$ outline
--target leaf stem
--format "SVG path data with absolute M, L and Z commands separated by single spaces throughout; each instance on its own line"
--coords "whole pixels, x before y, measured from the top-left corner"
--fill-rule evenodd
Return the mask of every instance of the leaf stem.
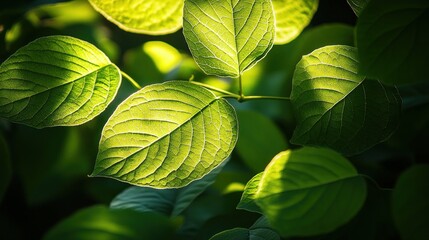
M 121 72 L 122 76 L 128 80 L 133 86 L 139 90 L 140 89 L 142 89 L 142 87 L 131 77 L 127 74 L 121 70 Z
M 211 90 L 214 91 L 225 94 L 221 97 L 230 97 L 234 98 L 238 100 L 241 97 L 238 95 L 233 93 L 226 90 L 220 89 L 204 83 L 192 81 L 189 81 L 193 84 L 201 86 Z
M 290 97 L 286 97 L 272 96 L 242 96 L 241 98 L 241 102 L 252 100 L 284 100 L 289 101 L 290 99 Z
M 240 98 L 236 100 L 240 101 L 239 102 L 243 101 L 244 97 L 243 89 L 242 78 L 241 73 L 238 78 L 239 86 L 239 94 Z

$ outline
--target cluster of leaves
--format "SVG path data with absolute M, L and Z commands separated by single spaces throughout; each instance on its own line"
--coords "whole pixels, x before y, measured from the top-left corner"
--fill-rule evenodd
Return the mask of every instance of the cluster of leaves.
M 318 7 L 318 0 L 257 0 L 113 1 L 89 0 L 90 4 L 107 19 L 126 31 L 152 35 L 170 34 L 183 27 L 183 35 L 195 63 L 190 73 L 196 75 L 187 81 L 177 80 L 155 83 L 141 70 L 142 78 L 135 80 L 122 70 L 101 50 L 90 43 L 71 36 L 55 35 L 38 38 L 19 49 L 0 64 L 0 116 L 8 121 L 36 128 L 83 125 L 102 114 L 115 99 L 124 78 L 138 89 L 118 105 L 103 127 L 94 169 L 91 175 L 111 178 L 134 185 L 115 197 L 109 207 L 96 206 L 83 210 L 60 223 L 45 235 L 45 239 L 91 239 L 108 235 L 132 239 L 196 238 L 202 225 L 220 213 L 207 209 L 223 203 L 210 203 L 210 186 L 225 176 L 229 158 L 240 158 L 252 175 L 236 187 L 232 181 L 222 190 L 228 192 L 237 187 L 241 197 L 236 207 L 249 213 L 254 224 L 247 228 L 234 228 L 213 233 L 210 239 L 272 239 L 319 236 L 329 238 L 359 238 L 356 227 L 372 217 L 374 209 L 380 208 L 384 215 L 392 215 L 401 236 L 405 239 L 424 239 L 429 237 L 427 222 L 428 208 L 424 193 L 428 191 L 428 165 L 414 165 L 400 176 L 390 197 L 390 190 L 381 190 L 371 177 L 377 178 L 365 164 L 374 165 L 374 156 L 383 158 L 404 141 L 395 132 L 406 131 L 406 125 L 400 122 L 401 113 L 428 106 L 425 66 L 429 56 L 427 24 L 429 20 L 429 3 L 424 0 L 371 0 L 348 0 L 349 4 L 358 17 L 353 44 L 353 28 L 340 25 L 325 26 L 300 34 L 310 22 Z M 154 60 L 161 74 L 185 75 L 186 60 L 192 65 L 192 59 L 183 57 L 171 46 L 161 42 L 147 42 L 142 50 Z M 287 84 L 270 87 L 269 96 L 249 95 L 258 67 L 289 70 L 279 78 L 288 80 Z M 295 122 L 289 144 L 280 128 L 271 119 L 260 113 L 243 109 L 242 104 L 258 102 L 276 112 L 262 111 L 275 117 L 285 114 Z M 7 143 L 0 138 L 0 167 L 0 198 L 8 184 L 11 171 Z M 380 222 L 367 226 L 365 239 L 378 239 Z M 128 52 L 127 59 L 131 62 L 145 61 L 137 52 Z M 379 153 L 373 151 L 389 138 L 393 146 Z M 274 63 L 271 52 L 289 56 L 284 62 Z M 428 119 L 424 119 L 414 132 L 427 128 Z M 290 111 L 283 105 L 275 105 L 267 100 L 288 102 Z M 315 38 L 337 33 L 332 39 Z M 389 202 L 392 206 L 391 211 L 382 207 Z M 417 158 L 415 151 L 409 150 L 410 157 Z M 77 151 L 78 145 L 65 153 Z M 285 45 L 282 49 L 272 45 Z M 262 73 L 261 78 L 270 78 Z

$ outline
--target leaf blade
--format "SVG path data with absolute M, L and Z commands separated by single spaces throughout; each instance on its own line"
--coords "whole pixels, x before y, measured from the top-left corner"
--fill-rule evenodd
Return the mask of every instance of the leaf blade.
M 90 0 L 91 6 L 109 20 L 125 31 L 154 35 L 161 35 L 175 32 L 182 27 L 182 20 L 183 0 L 167 0 L 163 1 L 149 0 L 125 1 L 120 1 L 116 0 L 110 1 L 94 0 Z
M 359 210 L 363 205 L 366 195 L 366 187 L 364 179 L 358 175 L 353 166 L 339 154 L 329 149 L 313 148 L 308 147 L 293 151 L 283 152 L 276 156 L 264 172 L 259 187 L 256 197 L 256 201 L 273 227 L 283 236 L 310 236 L 330 232 L 349 221 Z
M 4 62 L 0 65 L 0 115 L 11 121 L 24 124 L 38 128 L 57 126 L 72 126 L 82 124 L 92 119 L 105 110 L 116 95 L 121 81 L 121 76 L 117 67 L 109 61 L 106 55 L 91 44 L 75 38 L 64 36 L 51 36 L 40 38 L 21 48 Z
M 237 123 L 234 109 L 226 100 L 217 98 L 214 94 L 204 88 L 188 82 L 176 81 L 172 81 L 148 86 L 139 91 L 120 104 L 105 126 L 103 132 L 95 168 L 92 176 L 112 177 L 118 180 L 141 186 L 149 186 L 159 188 L 169 188 L 182 187 L 193 181 L 203 177 L 227 158 L 234 147 L 237 140 Z
M 194 58 L 203 71 L 209 75 L 214 75 L 226 77 L 238 77 L 244 71 L 252 66 L 266 55 L 273 45 L 274 31 L 274 18 L 271 1 L 265 0 L 257 0 L 253 1 L 239 0 L 233 3 L 229 1 L 204 0 L 186 0 L 184 10 L 184 25 L 183 33 Z
M 358 74 L 358 65 L 356 49 L 352 47 L 337 45 L 339 46 L 329 46 L 318 49 L 307 55 L 298 63 L 294 74 L 291 101 L 295 110 L 298 123 L 291 141 L 298 144 L 307 145 L 326 146 L 337 150 L 347 155 L 353 155 L 361 152 L 389 138 L 399 124 L 399 116 L 401 109 L 401 101 L 397 88 L 385 86 L 378 81 L 365 79 L 365 76 Z

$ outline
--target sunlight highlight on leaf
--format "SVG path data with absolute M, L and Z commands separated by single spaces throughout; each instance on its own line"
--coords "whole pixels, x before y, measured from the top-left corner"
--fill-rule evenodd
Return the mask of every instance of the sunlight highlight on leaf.
M 274 37 L 274 17 L 271 0 L 242 0 L 230 1 L 208 0 L 186 0 L 184 10 L 184 35 L 191 52 L 197 63 L 207 75 L 214 75 L 226 77 L 237 77 L 265 56 L 272 46 Z
M 182 27 L 183 5 L 183 0 L 114 0 L 107 1 L 101 0 L 89 0 L 92 6 L 105 17 L 119 27 L 126 31 L 154 35 L 161 35 L 175 32 Z
M 284 44 L 288 43 L 296 38 L 310 22 L 314 15 L 318 7 L 318 0 L 272 0 L 273 5 L 275 14 L 276 22 L 276 29 L 275 44 Z
M 349 221 L 361 209 L 366 197 L 366 186 L 365 181 L 356 171 L 350 162 L 337 153 L 328 149 L 307 147 L 297 150 L 290 150 L 277 155 L 263 173 L 256 196 L 256 202 L 273 227 L 284 237 L 297 236 L 311 236 L 330 232 Z
M 0 66 L 0 116 L 14 122 L 20 123 L 39 128 L 57 126 L 70 126 L 82 124 L 89 121 L 104 111 L 116 95 L 121 81 L 121 76 L 117 67 L 111 63 L 104 53 L 91 44 L 75 38 L 64 36 L 51 36 L 40 38 L 21 48 L 4 62 Z
M 101 176 L 110 177 L 139 186 L 148 186 L 158 188 L 172 188 L 183 187 L 195 180 L 202 178 L 220 164 L 229 156 L 237 141 L 237 119 L 234 109 L 226 100 L 217 97 L 211 92 L 204 88 L 188 82 L 176 81 L 172 81 L 161 84 L 155 84 L 144 88 L 132 95 L 122 103 L 118 107 L 104 127 L 100 144 L 95 168 L 92 176 Z
M 358 74 L 357 49 L 352 47 L 337 45 L 320 48 L 307 55 L 297 64 L 293 79 L 291 99 L 295 111 L 298 124 L 295 130 L 291 141 L 297 144 L 306 145 L 326 146 L 337 150 L 347 155 L 357 154 L 389 138 L 399 124 L 399 115 L 401 111 L 401 100 L 397 88 L 385 86 L 378 81 L 366 79 L 363 75 Z

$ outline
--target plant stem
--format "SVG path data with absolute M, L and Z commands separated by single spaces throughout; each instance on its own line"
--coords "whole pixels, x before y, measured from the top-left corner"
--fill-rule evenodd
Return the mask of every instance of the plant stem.
M 241 97 L 238 95 L 233 93 L 226 90 L 220 89 L 204 83 L 199 82 L 189 81 L 193 84 L 201 86 L 214 91 L 225 94 L 221 97 L 230 97 L 234 98 L 238 100 Z
M 243 101 L 244 97 L 243 88 L 242 82 L 242 78 L 241 73 L 238 78 L 239 86 L 239 94 L 240 98 L 236 100 L 240 101 L 239 102 Z
M 121 71 L 122 76 L 128 80 L 134 87 L 138 89 L 138 90 L 142 88 L 134 79 L 127 74 L 125 72 Z
M 272 96 L 242 96 L 240 100 L 242 102 L 252 100 L 283 100 L 290 101 L 290 97 L 286 97 Z

